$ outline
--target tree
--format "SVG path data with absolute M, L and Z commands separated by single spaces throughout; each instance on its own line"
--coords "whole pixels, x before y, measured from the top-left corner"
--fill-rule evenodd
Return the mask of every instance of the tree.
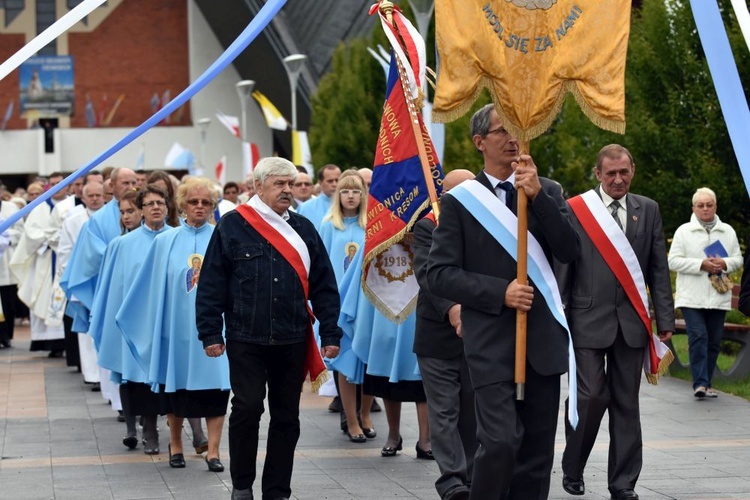
M 312 121 L 309 134 L 312 155 L 314 163 L 319 166 L 330 163 L 334 163 L 344 169 L 351 167 L 372 167 L 385 93 L 385 80 L 382 68 L 368 53 L 366 40 L 359 39 L 347 44 L 340 44 L 333 55 L 332 71 L 321 79 L 316 93 L 312 99 Z
M 717 194 L 722 219 L 734 226 L 740 235 L 748 232 L 748 197 L 723 119 L 689 4 L 681 1 L 644 0 L 642 8 L 633 12 L 626 73 L 626 134 L 622 136 L 599 130 L 585 118 L 572 100 L 568 99 L 558 120 L 546 135 L 532 142 L 532 152 L 538 165 L 565 187 L 569 195 L 577 194 L 595 185 L 592 170 L 596 155 L 601 146 L 614 142 L 624 144 L 633 154 L 637 167 L 632 189 L 660 202 L 666 232 L 670 236 L 678 226 L 689 219 L 692 193 L 700 186 L 710 186 Z M 750 75 L 747 50 L 731 9 L 724 9 L 725 23 L 734 49 L 741 75 Z

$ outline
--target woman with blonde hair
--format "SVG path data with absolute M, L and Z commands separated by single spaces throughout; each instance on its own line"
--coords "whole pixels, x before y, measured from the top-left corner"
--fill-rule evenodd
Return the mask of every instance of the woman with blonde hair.
M 166 394 L 171 411 L 168 416 L 170 430 L 169 465 L 175 468 L 184 468 L 186 464 L 183 451 L 182 432 L 184 418 L 206 418 L 208 435 L 208 450 L 205 458 L 209 471 L 220 472 L 224 469 L 219 457 L 219 448 L 230 388 L 227 357 L 212 358 L 205 356 L 195 324 L 195 296 L 201 281 L 192 279 L 201 266 L 213 229 L 208 222 L 219 196 L 210 180 L 203 178 L 191 178 L 177 189 L 177 204 L 186 217 L 179 228 L 157 235 L 116 317 L 117 322 L 130 349 L 147 373 L 149 382 Z
M 718 397 L 711 384 L 723 334 L 726 311 L 730 310 L 733 284 L 728 274 L 742 267 L 743 260 L 737 236 L 733 228 L 720 220 L 717 214 L 717 197 L 711 189 L 702 186 L 692 196 L 692 213 L 690 221 L 680 226 L 675 233 L 668 257 L 669 268 L 677 273 L 676 283 L 675 304 L 681 311 L 686 324 L 689 347 L 689 359 L 693 382 L 694 398 Z
M 321 223 L 320 234 L 333 266 L 337 283 L 340 287 L 345 273 L 358 249 L 365 243 L 366 211 L 366 202 L 367 194 L 364 180 L 356 171 L 348 170 L 341 174 L 332 201 L 330 210 Z M 335 372 L 337 386 L 346 418 L 346 423 L 342 422 L 342 431 L 346 433 L 351 441 L 361 443 L 376 436 L 370 416 L 370 411 L 374 398 L 361 393 L 361 385 L 351 384 L 342 373 Z M 359 418 L 357 414 L 357 404 L 358 394 L 361 394 L 361 407 Z

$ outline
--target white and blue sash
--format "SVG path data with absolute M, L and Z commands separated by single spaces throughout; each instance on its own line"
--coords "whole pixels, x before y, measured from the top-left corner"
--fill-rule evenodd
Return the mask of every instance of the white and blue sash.
M 477 180 L 469 180 L 450 190 L 449 195 L 453 196 L 512 257 L 517 260 L 517 227 L 518 223 L 516 215 L 489 190 Z M 576 364 L 573 344 L 555 276 L 541 246 L 534 236 L 529 231 L 528 236 L 528 274 L 547 304 L 550 311 L 559 324 L 565 328 L 569 339 L 568 354 L 569 365 L 568 388 L 569 405 L 568 410 L 568 420 L 575 429 L 578 421 L 577 402 L 577 389 Z

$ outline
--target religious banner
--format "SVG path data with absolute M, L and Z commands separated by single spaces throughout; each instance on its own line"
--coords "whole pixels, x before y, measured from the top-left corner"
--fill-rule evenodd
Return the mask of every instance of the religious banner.
M 363 291 L 373 305 L 387 318 L 398 323 L 403 322 L 414 309 L 419 288 L 412 268 L 413 258 L 408 242 L 402 241 L 406 233 L 430 204 L 427 184 L 419 155 L 419 140 L 425 148 L 431 176 L 430 181 L 439 195 L 441 189 L 443 173 L 428 131 L 414 98 L 421 88 L 419 78 L 424 76 L 424 59 L 418 54 L 420 47 L 424 52 L 424 42 L 408 21 L 397 11 L 393 11 L 394 22 L 400 27 L 398 36 L 389 24 L 383 23 L 394 49 L 391 61 L 380 131 L 376 148 L 371 188 L 368 197 L 366 235 L 362 279 Z M 410 120 L 417 120 L 420 136 L 416 137 Z M 398 38 L 406 40 L 403 48 Z
M 71 116 L 74 106 L 74 81 L 73 60 L 72 56 L 46 56 L 30 58 L 19 67 L 20 95 L 20 106 L 22 117 L 32 113 L 36 116 L 45 117 Z
M 586 116 L 600 128 L 620 133 L 625 131 L 625 108 L 624 75 L 630 26 L 631 0 L 601 0 L 594 2 L 575 0 L 435 0 L 436 36 L 440 62 L 432 119 L 441 123 L 453 120 L 466 113 L 485 87 L 490 91 L 499 117 L 506 129 L 520 140 L 528 141 L 540 135 L 551 126 L 568 92 L 572 93 Z

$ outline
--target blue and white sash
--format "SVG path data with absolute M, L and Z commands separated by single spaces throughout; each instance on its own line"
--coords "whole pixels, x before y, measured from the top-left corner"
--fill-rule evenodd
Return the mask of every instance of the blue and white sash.
M 477 180 L 469 180 L 452 189 L 448 194 L 454 197 L 513 258 L 517 260 L 517 216 L 490 191 Z M 577 387 L 576 364 L 573 344 L 563 307 L 557 283 L 553 272 L 540 244 L 532 234 L 528 232 L 528 274 L 542 296 L 554 318 L 565 328 L 569 339 L 568 354 L 569 363 L 568 392 L 569 401 L 568 412 L 568 419 L 574 429 L 577 425 L 578 420 L 577 403 Z

